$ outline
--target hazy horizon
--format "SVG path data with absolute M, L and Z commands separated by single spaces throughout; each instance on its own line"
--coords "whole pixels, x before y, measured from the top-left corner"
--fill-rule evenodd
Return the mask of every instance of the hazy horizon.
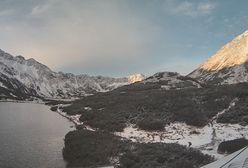
M 42 1 L 32 0 L 19 1 L 15 0 L 4 0 L 0 2 L 0 29 L 2 33 L 0 35 L 0 48 L 5 51 L 13 55 L 21 55 L 27 58 L 33 58 L 49 67 L 55 71 L 60 71 L 77 74 L 81 74 L 98 75 L 120 77 L 138 73 L 149 75 L 162 71 L 174 71 L 184 75 L 189 73 L 214 53 L 226 43 L 233 39 L 237 35 L 248 29 L 248 12 L 246 9 L 248 2 L 244 0 L 240 0 L 239 2 L 219 0 L 220 1 L 206 0 L 201 1 L 193 0 L 163 0 L 151 1 L 147 0 L 143 1 L 139 0 L 135 1 L 128 0 L 124 1 L 104 0 L 106 1 L 94 0 L 73 1 L 59 0 L 46 0 Z

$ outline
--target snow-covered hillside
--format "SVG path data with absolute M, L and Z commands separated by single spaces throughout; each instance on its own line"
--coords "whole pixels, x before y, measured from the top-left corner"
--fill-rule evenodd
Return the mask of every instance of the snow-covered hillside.
M 248 82 L 248 30 L 243 33 L 224 46 L 215 54 L 207 60 L 207 61 L 200 65 L 200 67 L 195 70 L 190 74 L 189 73 L 189 77 L 195 78 L 202 82 L 205 82 L 215 84 L 231 84 L 243 82 Z
M 68 98 L 73 97 L 82 96 L 96 92 L 104 92 L 112 90 L 116 88 L 142 79 L 139 75 L 134 75 L 130 77 L 118 78 L 105 77 L 101 76 L 78 75 L 74 75 L 69 73 L 57 72 L 52 71 L 51 69 L 44 65 L 31 58 L 26 60 L 24 57 L 20 56 L 15 57 L 1 50 L 0 51 L 0 87 L 2 96 L 5 95 L 8 97 L 12 95 L 12 97 L 20 97 L 20 95 L 48 97 L 51 98 Z M 17 92 L 22 92 L 18 95 Z

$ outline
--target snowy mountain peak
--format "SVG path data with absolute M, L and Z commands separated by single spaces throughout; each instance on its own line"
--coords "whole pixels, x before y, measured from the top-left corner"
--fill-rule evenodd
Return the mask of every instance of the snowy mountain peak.
M 238 65 L 245 63 L 248 59 L 248 31 L 247 31 L 242 34 L 236 37 L 235 39 L 228 43 L 223 47 L 215 54 L 211 57 L 204 63 L 199 68 L 210 71 L 214 71 L 233 66 Z
M 243 33 L 235 38 L 231 41 L 225 45 L 206 61 L 198 68 L 190 74 L 189 75 L 190 77 L 198 79 L 203 82 L 209 82 L 215 84 L 229 84 L 243 82 L 247 82 L 248 80 L 248 68 L 247 64 L 248 60 L 248 30 Z
M 131 83 L 133 83 L 141 81 L 145 79 L 145 76 L 142 74 L 133 74 L 135 75 L 130 75 L 128 78 L 128 82 Z

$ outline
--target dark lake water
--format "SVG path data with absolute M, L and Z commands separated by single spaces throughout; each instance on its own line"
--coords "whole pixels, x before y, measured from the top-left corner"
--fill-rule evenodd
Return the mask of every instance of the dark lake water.
M 64 136 L 73 128 L 70 128 L 73 124 L 58 114 L 49 110 L 49 107 L 44 105 L 39 104 L 23 103 L 14 103 L 0 102 L 0 168 L 65 168 L 66 164 L 63 160 L 62 154 L 62 150 L 64 146 Z

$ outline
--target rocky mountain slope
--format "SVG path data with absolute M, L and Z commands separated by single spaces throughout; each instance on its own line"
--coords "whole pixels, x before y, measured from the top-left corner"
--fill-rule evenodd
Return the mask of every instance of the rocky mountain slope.
M 59 98 L 65 98 L 78 97 L 97 92 L 104 92 L 112 90 L 118 87 L 138 81 L 142 80 L 144 76 L 139 74 L 137 75 L 132 75 L 131 77 L 117 78 L 106 77 L 100 76 L 78 75 L 74 75 L 69 73 L 57 72 L 52 71 L 51 69 L 44 65 L 31 58 L 26 60 L 24 57 L 20 56 L 15 57 L 1 50 L 0 51 L 0 91 L 1 97 L 15 98 L 21 98 L 23 99 L 32 96 L 36 97 Z
M 148 85 L 158 85 L 162 88 L 161 89 L 169 90 L 174 89 L 179 89 L 196 88 L 200 88 L 202 87 L 201 83 L 194 79 L 189 77 L 183 76 L 178 73 L 174 72 L 159 72 L 141 81 L 136 83 L 136 85 L 141 85 L 139 84 Z
M 202 82 L 204 82 L 212 84 L 231 84 L 243 82 L 248 82 L 248 30 L 243 33 L 224 46 L 215 54 L 202 64 L 196 69 L 188 76 L 194 78 Z

